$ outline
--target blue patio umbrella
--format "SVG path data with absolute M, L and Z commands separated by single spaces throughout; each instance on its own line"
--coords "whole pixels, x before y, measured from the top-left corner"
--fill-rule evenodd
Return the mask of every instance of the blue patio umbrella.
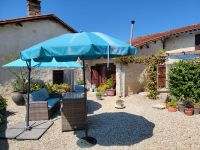
M 68 61 L 76 61 L 79 56 L 81 60 L 84 55 L 84 59 L 87 60 L 97 59 L 103 57 L 105 58 L 122 56 L 125 55 L 135 55 L 137 50 L 133 47 L 124 42 L 105 34 L 97 32 L 82 32 L 80 33 L 76 33 L 64 34 L 54 38 L 47 40 L 29 48 L 21 52 L 20 55 L 22 60 L 28 60 L 33 59 L 40 62 L 41 61 L 46 62 L 51 61 L 54 56 L 57 61 L 65 62 Z
M 31 67 L 38 68 L 36 67 L 49 68 L 55 67 L 58 68 L 80 68 L 83 66 L 81 65 L 80 64 L 73 61 L 67 62 L 58 62 L 54 59 L 51 60 L 53 61 L 47 62 L 36 62 L 33 60 L 31 60 Z M 21 67 L 27 67 L 27 65 L 26 61 L 20 60 L 22 59 L 19 59 L 15 60 L 7 64 L 3 65 L 3 67 L 13 68 L 14 66 L 14 68 Z
M 85 101 L 85 105 L 87 105 L 87 95 L 85 85 L 85 60 L 94 60 L 102 57 L 107 59 L 109 65 L 109 58 L 117 57 L 127 55 L 135 55 L 137 51 L 134 47 L 129 45 L 126 43 L 108 35 L 102 33 L 96 32 L 82 32 L 80 33 L 72 33 L 64 34 L 59 36 L 40 43 L 33 46 L 21 52 L 20 55 L 21 59 L 27 61 L 28 66 L 29 70 L 29 82 L 30 80 L 30 76 L 31 70 L 30 68 L 32 59 L 37 62 L 48 62 L 52 60 L 54 58 L 58 61 L 63 62 L 72 61 L 76 61 L 79 57 L 83 62 L 83 73 L 84 83 Z M 29 95 L 28 93 L 27 108 L 27 112 L 29 112 Z M 27 129 L 28 127 L 28 116 L 27 118 Z M 87 128 L 86 131 L 86 138 L 88 138 L 87 133 Z M 30 81 L 29 83 L 29 88 L 30 86 Z M 28 90 L 29 94 L 30 90 Z M 87 117 L 87 113 L 86 111 L 86 115 Z

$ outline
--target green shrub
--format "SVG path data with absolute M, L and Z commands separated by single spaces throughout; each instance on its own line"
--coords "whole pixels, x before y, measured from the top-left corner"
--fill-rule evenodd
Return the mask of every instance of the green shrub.
M 3 115 L 3 114 L 6 110 L 7 102 L 6 104 L 6 99 L 4 98 L 0 95 L 0 121 L 1 123 L 1 119 Z
M 102 93 L 98 92 L 96 94 L 97 98 L 98 97 L 102 96 Z
M 169 102 L 166 104 L 169 106 L 175 106 L 173 107 L 177 106 L 177 102 L 173 101 Z
M 200 101 L 200 63 L 196 61 L 181 61 L 179 62 L 171 65 L 169 72 L 169 89 L 170 95 L 172 95 L 179 99 L 183 100 L 184 99 L 194 99 L 196 103 Z
M 46 88 L 49 94 L 58 94 L 68 92 L 70 92 L 70 85 L 64 83 L 60 84 L 51 84 L 50 81 L 47 81 L 45 84 L 45 88 Z

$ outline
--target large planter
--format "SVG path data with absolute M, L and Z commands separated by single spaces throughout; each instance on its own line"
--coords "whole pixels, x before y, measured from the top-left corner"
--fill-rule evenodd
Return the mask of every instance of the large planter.
M 175 106 L 168 106 L 167 108 L 169 112 L 176 112 L 177 111 L 177 107 Z
M 25 102 L 24 93 L 18 92 L 14 92 L 12 95 L 12 99 L 15 104 L 19 106 L 24 106 L 25 104 Z
M 194 109 L 192 108 L 185 108 L 184 111 L 185 114 L 189 116 L 192 116 L 193 114 Z
M 200 106 L 198 105 L 194 105 L 194 114 L 198 115 L 200 112 Z
M 178 110 L 181 112 L 184 112 L 185 106 L 183 104 L 179 104 L 178 106 Z
M 107 96 L 115 96 L 115 94 L 116 90 L 114 89 L 106 89 L 105 93 L 106 93 Z

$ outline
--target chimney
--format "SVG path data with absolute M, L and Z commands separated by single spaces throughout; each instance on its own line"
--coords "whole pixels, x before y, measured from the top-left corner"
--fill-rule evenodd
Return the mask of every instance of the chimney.
M 40 0 L 27 0 L 27 10 L 28 16 L 31 16 L 40 15 L 41 9 L 40 4 Z

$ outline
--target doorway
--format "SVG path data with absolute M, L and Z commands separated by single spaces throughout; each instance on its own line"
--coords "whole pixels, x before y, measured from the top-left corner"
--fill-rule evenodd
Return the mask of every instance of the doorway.
M 114 81 L 115 84 L 116 82 L 116 65 L 112 63 L 109 64 L 109 68 L 107 68 L 107 64 L 105 63 L 101 64 L 96 64 L 95 66 L 91 66 L 91 84 L 96 86 L 97 87 L 102 84 L 105 83 L 106 80 L 112 77 Z

